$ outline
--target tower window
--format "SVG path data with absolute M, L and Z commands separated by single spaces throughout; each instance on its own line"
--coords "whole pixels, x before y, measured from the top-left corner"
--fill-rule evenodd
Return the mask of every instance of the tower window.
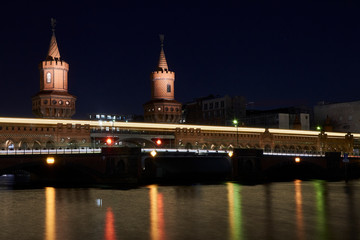
M 167 92 L 171 92 L 171 85 L 169 84 L 167 84 Z
M 47 83 L 51 83 L 51 74 L 49 71 L 46 76 L 46 81 Z

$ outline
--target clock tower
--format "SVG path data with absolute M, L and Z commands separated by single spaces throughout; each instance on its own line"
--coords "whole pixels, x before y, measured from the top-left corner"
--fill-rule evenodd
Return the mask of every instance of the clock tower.
M 76 97 L 68 93 L 68 78 L 69 64 L 61 59 L 55 35 L 55 20 L 51 18 L 52 28 L 52 35 L 48 52 L 46 59 L 39 64 L 40 76 L 40 90 L 36 95 L 32 97 L 32 110 L 34 115 L 43 118 L 60 118 L 64 119 L 71 118 L 71 116 L 75 114 L 75 105 Z

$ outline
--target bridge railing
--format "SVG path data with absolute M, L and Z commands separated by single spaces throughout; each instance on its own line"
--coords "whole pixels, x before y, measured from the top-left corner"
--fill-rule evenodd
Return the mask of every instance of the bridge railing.
M 72 149 L 33 149 L 21 150 L 17 149 L 13 150 L 0 150 L 0 155 L 23 155 L 42 154 L 84 154 L 97 153 L 101 153 L 101 148 L 82 148 L 74 149 L 76 148 Z

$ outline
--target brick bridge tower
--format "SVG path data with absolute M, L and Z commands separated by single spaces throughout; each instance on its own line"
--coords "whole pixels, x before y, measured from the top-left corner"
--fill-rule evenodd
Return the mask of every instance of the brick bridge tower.
M 75 114 L 75 105 L 76 97 L 68 93 L 68 78 L 69 64 L 62 60 L 61 59 L 55 35 L 55 20 L 51 18 L 52 34 L 49 50 L 46 59 L 39 64 L 40 76 L 40 90 L 36 95 L 32 97 L 32 111 L 35 116 L 42 118 L 53 118 L 66 119 L 71 118 L 71 116 Z
M 182 104 L 174 99 L 174 95 L 175 89 L 174 90 L 175 73 L 169 70 L 168 67 L 163 47 L 164 35 L 160 35 L 161 47 L 159 62 L 156 71 L 152 72 L 150 76 L 151 82 L 151 100 L 143 105 L 144 109 L 144 119 L 146 122 L 165 123 L 179 123 L 181 116 Z

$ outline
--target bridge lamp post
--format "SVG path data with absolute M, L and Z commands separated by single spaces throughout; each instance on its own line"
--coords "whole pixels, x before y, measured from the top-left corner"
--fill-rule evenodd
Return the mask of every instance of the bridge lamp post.
M 239 120 L 235 119 L 234 118 L 233 123 L 236 128 L 236 134 L 237 148 L 239 147 L 238 138 L 238 121 Z

